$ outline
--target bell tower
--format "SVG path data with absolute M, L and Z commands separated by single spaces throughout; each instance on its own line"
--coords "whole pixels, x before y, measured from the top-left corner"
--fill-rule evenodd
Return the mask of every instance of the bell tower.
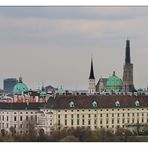
M 91 57 L 91 66 L 90 73 L 89 80 L 88 93 L 90 94 L 94 94 L 96 91 L 95 80 L 94 73 L 93 64 L 93 60 Z
M 123 69 L 123 92 L 134 92 L 135 90 L 133 82 L 133 64 L 131 63 L 130 50 L 130 40 L 126 40 L 126 44 L 125 59 L 125 63 Z

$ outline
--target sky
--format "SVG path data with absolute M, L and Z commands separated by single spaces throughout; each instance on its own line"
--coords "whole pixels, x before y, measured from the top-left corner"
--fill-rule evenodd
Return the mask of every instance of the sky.
M 91 55 L 93 57 L 95 78 L 96 78 L 96 84 L 100 77 L 109 77 L 115 70 L 117 75 L 122 79 L 123 73 L 123 67 L 125 59 L 125 50 L 126 40 L 129 39 L 131 44 L 131 61 L 134 65 L 134 84 L 136 88 L 146 88 L 148 85 L 148 70 L 147 66 L 148 56 L 148 7 L 71 7 L 57 7 L 0 7 L 0 83 L 0 87 L 3 88 L 3 79 L 8 78 L 19 78 L 19 76 L 23 76 L 23 81 L 28 87 L 33 89 L 41 87 L 42 83 L 45 85 L 51 85 L 55 87 L 59 87 L 61 86 L 66 89 L 88 89 L 88 81 L 90 70 Z

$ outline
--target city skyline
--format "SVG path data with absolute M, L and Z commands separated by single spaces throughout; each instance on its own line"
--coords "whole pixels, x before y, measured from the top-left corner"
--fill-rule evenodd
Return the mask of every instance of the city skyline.
M 27 84 L 29 88 L 37 88 L 42 85 L 42 81 L 46 85 L 51 85 L 55 87 L 60 87 L 61 85 L 66 89 L 88 89 L 88 80 L 90 69 L 90 62 L 91 56 L 93 56 L 94 72 L 97 83 L 100 77 L 109 77 L 113 71 L 116 71 L 116 75 L 122 79 L 123 73 L 123 65 L 125 61 L 125 45 L 127 37 L 131 42 L 131 61 L 134 66 L 134 82 L 135 88 L 146 88 L 147 86 L 148 72 L 145 67 L 145 63 L 147 59 L 147 30 L 146 30 L 148 23 L 147 19 L 148 13 L 148 7 L 0 7 L 0 33 L 1 31 L 0 38 L 1 50 L 0 62 L 2 63 L 0 66 L 1 70 L 0 79 L 2 89 L 3 87 L 3 79 L 11 77 L 17 78 L 22 75 L 23 81 Z

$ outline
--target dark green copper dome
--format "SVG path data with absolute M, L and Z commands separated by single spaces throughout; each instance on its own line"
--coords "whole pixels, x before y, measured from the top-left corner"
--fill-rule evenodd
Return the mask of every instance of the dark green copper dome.
M 109 77 L 106 83 L 105 93 L 106 92 L 120 92 L 122 89 L 123 83 L 121 79 L 115 75 L 115 71 L 114 71 L 112 76 Z
M 27 86 L 25 86 L 27 85 L 22 82 L 22 78 L 20 76 L 19 81 L 14 87 L 13 90 L 13 94 L 16 95 L 22 95 L 24 93 L 29 91 Z

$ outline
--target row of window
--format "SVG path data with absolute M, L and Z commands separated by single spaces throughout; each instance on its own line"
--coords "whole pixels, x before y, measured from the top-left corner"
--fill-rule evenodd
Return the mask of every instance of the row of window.
M 32 114 L 35 112 L 13 112 L 13 114 L 19 114 L 17 113 L 22 114 L 26 113 L 25 114 L 31 113 L 29 114 Z M 0 114 L 6 114 L 7 113 L 8 114 L 12 112 L 0 112 Z M 37 114 L 37 112 L 34 113 Z
M 3 116 L 5 115 L 1 116 L 0 117 L 0 121 L 5 121 L 3 120 L 9 121 L 9 116 Z M 23 121 L 23 116 L 20 116 L 18 120 L 17 116 L 14 116 L 13 122 L 14 121 L 19 121 L 17 120 L 22 121 Z M 30 116 L 30 120 L 34 120 L 32 119 L 37 120 L 37 115 L 33 116 Z M 27 115 L 26 118 L 24 120 L 26 119 L 28 122 L 29 118 Z M 10 116 L 10 118 L 11 118 L 11 117 Z
M 118 116 L 116 117 L 120 117 L 123 116 L 121 117 L 129 116 L 127 117 L 134 116 L 132 117 L 137 116 L 142 116 L 147 115 L 148 117 L 148 113 L 143 114 L 145 113 L 112 113 L 111 115 L 113 118 L 116 114 Z M 91 114 L 87 114 L 89 119 L 90 118 L 93 116 Z M 80 116 L 80 114 L 76 114 L 76 117 L 79 118 Z M 74 114 L 71 114 L 71 118 L 74 118 Z M 96 119 L 97 115 L 97 114 L 93 114 L 93 115 Z M 109 114 L 104 114 L 107 118 L 108 116 L 109 118 Z M 68 116 L 69 115 L 65 114 L 64 117 L 67 118 Z M 62 117 L 60 116 L 62 115 L 58 114 L 58 118 Z M 100 113 L 100 117 L 103 117 L 103 114 L 101 114 Z M 82 118 L 84 118 L 84 114 L 82 114 Z M 86 115 L 85 114 L 85 116 L 86 116 Z
M 144 119 L 142 118 L 140 121 L 139 119 L 135 120 L 134 117 L 132 120 L 126 119 L 128 120 L 122 119 L 116 119 L 118 120 L 113 119 L 111 120 L 111 124 L 114 124 L 116 120 L 117 125 L 118 124 L 133 123 L 145 123 Z M 85 125 L 87 122 L 87 125 L 91 125 L 91 123 L 95 125 L 97 124 L 97 119 L 93 120 L 90 119 L 86 121 L 87 120 L 83 119 L 81 121 L 82 125 Z M 70 121 L 70 125 L 73 126 L 74 125 L 74 121 L 72 118 Z M 80 120 L 78 119 L 75 121 L 77 125 L 78 127 L 80 124 Z M 66 118 L 64 121 L 64 125 L 67 126 L 68 124 L 68 122 Z M 103 123 L 103 120 L 101 120 L 103 119 L 99 120 L 100 125 L 104 124 Z M 109 119 L 107 119 L 105 120 L 106 124 L 109 124 Z M 61 123 L 61 120 L 58 120 L 58 125 L 62 124 Z M 148 117 L 147 120 L 146 122 L 148 122 Z
M 12 125 L 11 126 L 7 123 L 0 123 L 0 128 L 10 128 Z M 23 124 L 19 124 L 21 125 L 18 125 L 19 128 L 23 128 Z M 24 127 L 28 128 L 29 126 L 29 124 L 25 124 Z M 16 125 L 15 123 L 13 127 L 16 128 L 17 128 L 17 123 Z

